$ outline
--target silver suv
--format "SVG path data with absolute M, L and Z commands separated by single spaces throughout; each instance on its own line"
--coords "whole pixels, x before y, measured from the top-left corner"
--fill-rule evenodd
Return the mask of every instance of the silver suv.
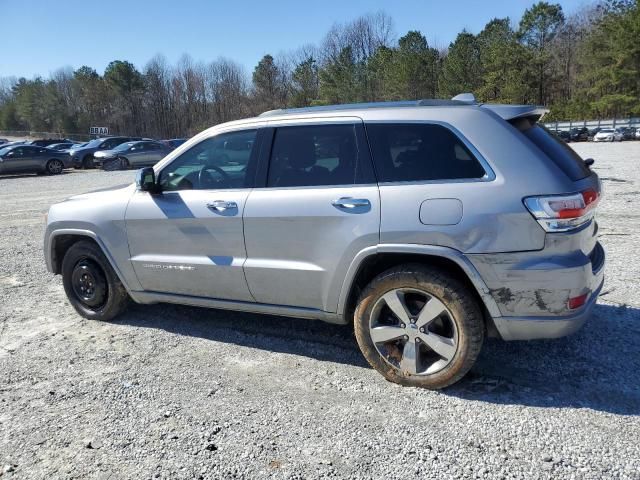
M 457 381 L 471 368 L 487 335 L 513 340 L 561 337 L 577 330 L 589 316 L 603 283 L 604 252 L 596 238 L 595 208 L 602 192 L 598 177 L 575 152 L 537 123 L 545 110 L 531 106 L 481 105 L 465 97 L 448 101 L 434 100 L 308 108 L 267 112 L 255 118 L 227 123 L 208 129 L 176 149 L 155 166 L 138 171 L 136 185 L 73 197 L 50 208 L 44 246 L 48 270 L 61 275 L 67 296 L 82 317 L 106 321 L 122 313 L 130 299 L 141 304 L 164 302 L 316 319 L 353 325 L 358 343 L 368 362 L 387 379 L 406 385 L 440 389 Z

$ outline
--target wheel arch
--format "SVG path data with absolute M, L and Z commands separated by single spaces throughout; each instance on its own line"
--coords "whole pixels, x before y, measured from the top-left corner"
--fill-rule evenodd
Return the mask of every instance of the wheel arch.
M 470 291 L 474 293 L 484 313 L 486 327 L 490 337 L 498 334 L 492 318 L 501 316 L 499 309 L 488 288 L 473 265 L 464 256 L 461 252 L 447 247 L 424 245 L 386 244 L 368 248 L 361 251 L 350 265 L 341 290 L 337 310 L 345 323 L 351 323 L 357 300 L 362 289 L 377 275 L 388 269 L 401 264 L 418 263 L 428 266 L 433 266 L 443 269 L 470 287 Z
M 79 241 L 86 240 L 93 242 L 99 247 L 120 280 L 127 290 L 131 291 L 127 284 L 126 280 L 115 261 L 109 252 L 101 238 L 94 232 L 89 230 L 71 229 L 64 229 L 62 230 L 56 230 L 50 233 L 46 247 L 45 256 L 49 271 L 55 274 L 60 274 L 62 269 L 62 261 L 66 253 L 71 246 Z

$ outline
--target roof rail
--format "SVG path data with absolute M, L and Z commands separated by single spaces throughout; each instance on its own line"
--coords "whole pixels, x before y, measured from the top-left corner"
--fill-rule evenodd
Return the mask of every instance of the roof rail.
M 260 114 L 259 117 L 263 117 L 281 115 L 292 114 L 311 113 L 327 111 L 337 111 L 382 108 L 395 108 L 425 106 L 458 106 L 475 104 L 475 97 L 472 101 L 466 100 L 462 100 L 455 98 L 450 100 L 444 99 L 428 99 L 400 101 L 357 103 L 308 107 L 285 109 L 278 109 L 266 111 Z M 469 95 L 474 96 L 471 94 L 462 94 Z

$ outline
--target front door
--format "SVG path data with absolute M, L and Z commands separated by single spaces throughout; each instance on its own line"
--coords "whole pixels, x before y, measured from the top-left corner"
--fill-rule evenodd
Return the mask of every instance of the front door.
M 355 255 L 364 248 L 378 244 L 379 237 L 380 208 L 378 187 L 375 181 L 361 121 L 357 118 L 333 119 L 303 125 L 269 124 L 274 127 L 268 173 L 264 188 L 256 188 L 250 193 L 244 213 L 247 255 L 245 273 L 250 290 L 257 302 L 314 309 L 332 312 L 336 311 L 339 293 L 347 270 Z
M 126 226 L 132 263 L 143 290 L 150 291 L 231 300 L 254 301 L 248 289 L 242 268 L 246 255 L 244 243 L 242 217 L 248 195 L 253 184 L 258 153 L 256 142 L 258 129 L 222 133 L 202 140 L 157 172 L 161 193 L 154 194 L 138 191 L 133 196 L 126 211 Z M 231 161 L 224 161 L 219 152 L 229 140 L 243 140 L 247 147 Z

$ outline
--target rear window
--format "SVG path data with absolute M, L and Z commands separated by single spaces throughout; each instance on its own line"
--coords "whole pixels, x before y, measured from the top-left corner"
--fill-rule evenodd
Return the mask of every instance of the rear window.
M 563 140 L 552 133 L 544 127 L 527 119 L 519 119 L 512 124 L 517 128 L 548 157 L 572 180 L 575 181 L 588 177 L 591 173 L 581 157 L 568 145 Z
M 452 131 L 441 125 L 425 123 L 372 123 L 365 125 L 371 146 L 376 169 L 381 182 L 406 182 L 463 179 L 476 179 L 484 177 L 486 172 L 472 153 Z

